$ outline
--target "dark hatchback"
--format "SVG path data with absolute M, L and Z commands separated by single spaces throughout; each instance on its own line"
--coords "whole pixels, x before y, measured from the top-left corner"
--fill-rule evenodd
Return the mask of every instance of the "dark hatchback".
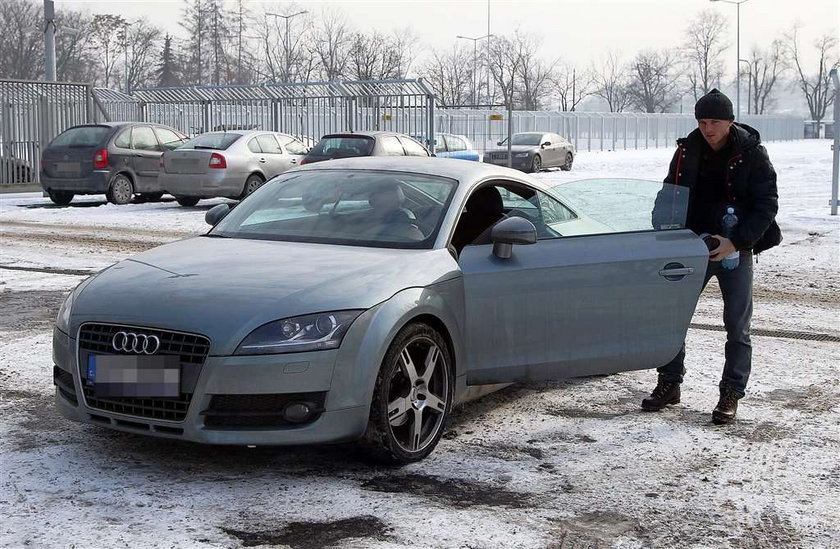
M 53 202 L 60 205 L 68 205 L 76 194 L 105 194 L 110 203 L 125 204 L 131 201 L 135 195 L 144 200 L 158 200 L 166 190 L 159 187 L 158 179 L 159 163 L 163 151 L 174 149 L 190 139 L 173 128 L 157 124 L 130 122 L 115 122 L 74 126 L 59 134 L 43 151 L 40 178 L 41 186 Z
M 302 161 L 300 165 L 341 158 L 372 156 L 415 156 L 428 157 L 432 155 L 422 144 L 410 137 L 399 133 L 380 131 L 372 131 L 368 132 L 354 132 L 330 134 L 323 136 L 319 142 L 314 146 Z

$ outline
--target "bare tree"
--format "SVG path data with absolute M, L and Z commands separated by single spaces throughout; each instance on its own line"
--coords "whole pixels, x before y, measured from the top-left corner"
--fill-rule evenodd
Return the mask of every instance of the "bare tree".
M 0 26 L 3 30 L 0 34 L 0 77 L 35 80 L 43 70 L 43 56 L 42 51 L 43 35 L 40 26 L 44 20 L 42 11 L 37 5 L 28 0 L 11 0 L 5 3 L 0 11 Z
M 605 100 L 611 112 L 621 112 L 630 106 L 631 97 L 628 93 L 628 69 L 621 59 L 620 55 L 610 52 L 598 68 L 593 66 L 592 72 L 593 78 L 593 94 Z
M 128 91 L 155 83 L 155 55 L 158 50 L 161 34 L 160 29 L 151 25 L 145 18 L 137 21 L 128 27 L 126 41 L 128 63 L 126 68 Z
M 251 15 L 245 5 L 245 0 L 236 0 L 236 6 L 231 15 L 231 20 L 230 29 L 232 33 L 233 46 L 235 51 L 235 61 L 233 70 L 228 76 L 228 80 L 233 83 L 242 84 L 250 83 L 252 80 L 252 74 L 251 67 L 254 57 L 250 52 L 247 46 L 248 39 L 245 34 L 245 28 Z
M 262 59 L 253 67 L 263 78 L 271 82 L 297 82 L 308 79 L 314 71 L 316 64 L 309 48 L 303 47 L 309 40 L 309 27 L 294 17 L 286 22 L 283 17 L 279 17 L 269 14 L 276 13 L 268 8 L 265 12 L 252 15 L 253 28 L 260 43 Z M 293 5 L 287 5 L 283 8 L 291 15 L 297 7 Z
M 116 87 L 118 82 L 117 66 L 120 54 L 124 51 L 126 44 L 126 37 L 125 30 L 127 22 L 122 16 L 110 14 L 95 14 L 93 18 L 91 29 L 91 40 L 98 59 L 103 81 L 97 83 L 105 87 L 110 87 L 112 82 Z
M 516 32 L 512 38 L 520 58 L 518 65 L 517 76 L 520 84 L 518 88 L 518 102 L 521 109 L 528 110 L 539 110 L 543 101 L 550 95 L 556 61 L 547 62 L 539 57 L 541 39 L 537 36 Z
M 794 27 L 786 36 L 789 42 L 788 47 L 793 66 L 799 79 L 798 84 L 804 95 L 808 105 L 811 119 L 818 122 L 824 118 L 827 108 L 834 103 L 834 95 L 830 81 L 830 70 L 840 67 L 837 50 L 838 44 L 837 37 L 828 33 L 817 39 L 814 44 L 818 54 L 818 67 L 816 73 L 807 74 L 803 67 L 804 63 L 798 42 L 798 27 Z
M 185 84 L 203 84 L 207 73 L 205 69 L 208 62 L 206 50 L 207 46 L 206 34 L 209 27 L 209 23 L 207 15 L 207 0 L 185 0 L 186 4 L 184 8 L 180 24 L 187 34 L 186 39 L 181 42 L 181 49 L 183 60 L 183 79 Z
M 384 36 L 376 30 L 369 34 L 358 32 L 353 35 L 349 64 L 349 75 L 358 80 L 385 79 L 405 78 L 413 62 L 417 39 L 410 31 L 404 31 L 396 31 L 390 36 Z
M 460 43 L 456 43 L 448 52 L 433 51 L 431 56 L 420 69 L 420 74 L 433 90 L 440 104 L 445 105 L 460 105 L 470 103 L 472 98 L 473 58 L 472 53 Z
M 685 46 L 685 54 L 687 66 L 687 77 L 695 101 L 710 91 L 721 78 L 723 74 L 723 54 L 728 48 L 728 44 L 725 39 L 728 27 L 726 19 L 719 13 L 713 10 L 705 10 L 699 14 L 690 23 L 687 29 L 687 40 Z
M 321 77 L 327 80 L 334 80 L 339 79 L 345 75 L 349 63 L 353 38 L 353 33 L 343 13 L 334 9 L 325 9 L 321 10 L 321 15 L 317 24 L 314 24 L 310 32 L 312 47 L 312 56 L 317 59 L 320 66 Z
M 501 99 L 504 104 L 513 106 L 515 97 L 515 86 L 517 77 L 520 73 L 523 57 L 521 49 L 522 42 L 513 37 L 498 36 L 491 41 L 488 63 L 496 92 L 501 94 Z
M 568 63 L 562 63 L 558 67 L 552 80 L 552 87 L 555 95 L 559 101 L 559 110 L 567 112 L 574 112 L 581 101 L 586 97 L 594 93 L 594 76 L 591 70 L 586 69 L 579 72 L 576 67 Z
M 768 49 L 753 48 L 749 61 L 749 84 L 748 88 L 751 101 L 751 109 L 754 114 L 764 114 L 772 104 L 771 94 L 777 81 L 787 69 L 787 63 L 784 53 L 784 47 L 782 41 L 778 39 L 772 42 Z
M 674 92 L 677 86 L 678 78 L 673 73 L 674 62 L 673 55 L 667 50 L 660 51 L 646 51 L 638 53 L 630 65 L 631 74 L 629 84 L 627 89 L 633 106 L 646 113 L 665 112 L 677 102 Z

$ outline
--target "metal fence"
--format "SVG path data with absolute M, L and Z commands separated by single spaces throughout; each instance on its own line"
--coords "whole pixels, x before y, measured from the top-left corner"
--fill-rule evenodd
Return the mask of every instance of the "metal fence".
M 612 113 L 535 111 L 513 111 L 512 116 L 512 132 L 538 131 L 556 133 L 568 138 L 578 151 L 643 149 L 673 146 L 678 138 L 686 135 L 698 126 L 692 115 L 682 114 Z M 468 136 L 478 152 L 497 147 L 497 143 L 506 138 L 508 133 L 507 113 L 503 111 L 482 110 L 438 109 L 435 118 L 435 131 L 439 133 L 450 133 Z M 802 118 L 749 115 L 738 120 L 758 129 L 764 141 L 803 139 Z
M 93 97 L 90 86 L 85 84 L 0 80 L 0 184 L 28 183 L 36 181 L 40 167 L 40 152 L 44 145 L 69 126 L 87 122 L 91 119 Z
M 95 89 L 103 109 L 96 117 L 103 120 L 137 120 L 166 124 L 190 135 L 224 129 L 265 129 L 318 139 L 326 133 L 353 130 L 389 130 L 428 138 L 433 131 L 434 96 L 421 80 L 388 80 L 384 81 L 340 81 L 292 84 L 267 84 L 256 86 L 204 86 L 137 90 L 131 97 L 109 90 Z

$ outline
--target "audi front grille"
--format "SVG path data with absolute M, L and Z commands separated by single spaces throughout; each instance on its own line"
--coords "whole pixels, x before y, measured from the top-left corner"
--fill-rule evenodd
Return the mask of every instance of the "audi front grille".
M 173 421 L 183 421 L 186 416 L 202 367 L 209 351 L 210 341 L 204 336 L 146 328 L 91 323 L 82 325 L 79 334 L 79 372 L 85 400 L 88 406 L 94 409 L 150 419 Z M 181 394 L 175 398 L 115 397 L 95 397 L 93 388 L 87 385 L 87 366 L 89 354 L 104 355 L 133 355 L 133 353 L 115 351 L 112 345 L 113 336 L 121 331 L 148 336 L 156 336 L 160 341 L 160 349 L 155 355 L 178 355 L 181 374 Z

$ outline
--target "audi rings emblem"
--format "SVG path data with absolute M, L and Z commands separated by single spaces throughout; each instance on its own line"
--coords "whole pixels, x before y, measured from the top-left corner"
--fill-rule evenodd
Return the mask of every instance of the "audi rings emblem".
M 159 338 L 153 335 L 149 336 L 142 334 L 120 331 L 113 336 L 112 341 L 112 346 L 116 351 L 131 352 L 141 354 L 152 355 L 159 351 L 161 344 Z

